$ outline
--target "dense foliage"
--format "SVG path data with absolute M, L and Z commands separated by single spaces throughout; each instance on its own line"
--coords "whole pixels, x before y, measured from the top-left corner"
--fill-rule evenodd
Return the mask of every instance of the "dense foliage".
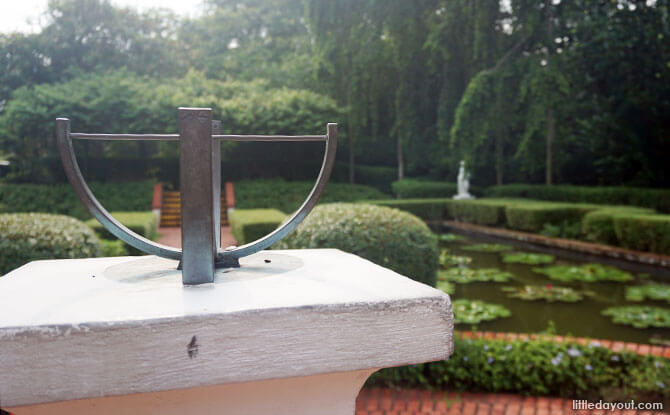
M 448 360 L 396 368 L 384 369 L 372 376 L 367 385 L 458 390 L 471 392 L 516 393 L 527 395 L 543 395 L 594 400 L 600 399 L 615 401 L 645 397 L 647 401 L 663 401 L 670 397 L 668 382 L 670 378 L 670 363 L 667 359 L 624 351 L 615 352 L 594 342 L 588 345 L 572 343 L 557 343 L 550 340 L 514 341 L 456 338 L 454 346 L 454 353 Z
M 76 219 L 67 216 L 36 213 L 19 213 L 15 214 L 0 214 L 0 265 L 0 276 L 30 261 L 42 259 L 71 258 L 93 257 L 99 255 L 100 251 L 99 241 L 92 229 Z
M 279 249 L 316 248 L 335 248 L 358 255 L 377 264 L 391 269 L 401 274 L 434 287 L 438 265 L 438 255 L 437 238 L 420 219 L 408 213 L 385 207 L 363 204 L 334 203 L 319 205 L 312 212 L 293 232 L 273 247 Z
M 110 214 L 123 225 L 140 236 L 153 241 L 157 239 L 158 235 L 157 229 L 158 225 L 158 216 L 151 211 L 145 212 L 111 211 Z M 100 222 L 93 218 L 85 222 L 97 235 L 101 239 L 102 252 L 102 256 L 144 255 L 143 252 L 131 246 L 126 244 L 108 231 Z
M 198 17 L 182 18 L 164 10 L 138 11 L 114 6 L 109 0 L 62 0 L 49 2 L 41 32 L 29 34 L 0 34 L 0 136 L 4 155 L 13 159 L 13 180 L 62 180 L 62 176 L 44 176 L 46 162 L 53 154 L 52 127 L 55 116 L 70 116 L 77 130 L 102 131 L 169 132 L 175 128 L 174 111 L 177 105 L 212 106 L 228 132 L 319 132 L 327 121 L 339 122 L 342 146 L 337 159 L 349 169 L 337 177 L 367 183 L 384 175 L 383 190 L 388 191 L 388 176 L 427 176 L 454 183 L 459 159 L 465 159 L 473 171 L 473 185 L 533 182 L 666 187 L 670 184 L 664 157 L 669 151 L 667 114 L 670 110 L 668 0 L 647 1 L 525 0 L 498 2 L 478 0 L 343 0 L 336 3 L 319 0 L 206 0 Z M 255 178 L 266 161 L 283 159 L 290 162 L 279 170 L 284 177 L 305 179 L 313 165 L 299 162 L 319 160 L 319 145 L 226 145 L 225 156 L 242 166 L 257 161 L 258 168 L 247 170 Z M 78 145 L 84 169 L 96 166 L 95 158 L 132 155 L 146 165 L 155 155 L 174 154 L 175 146 L 147 143 L 115 145 L 91 143 Z M 168 167 L 154 166 L 154 175 L 169 174 Z M 355 167 L 359 164 L 385 169 L 383 173 Z

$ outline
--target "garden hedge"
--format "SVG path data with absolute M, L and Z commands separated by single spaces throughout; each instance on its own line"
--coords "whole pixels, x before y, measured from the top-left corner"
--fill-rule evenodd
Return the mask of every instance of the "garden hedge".
M 595 210 L 590 212 L 585 215 L 582 221 L 582 230 L 583 238 L 589 241 L 605 244 L 614 245 L 619 245 L 619 240 L 615 232 L 614 219 L 615 217 L 639 214 L 653 214 L 653 210 L 644 208 L 624 207 L 613 207 Z
M 651 208 L 663 213 L 670 213 L 670 189 L 657 189 L 626 187 L 616 187 L 555 185 L 507 184 L 509 185 L 492 186 L 486 189 L 484 193 L 486 197 L 499 197 L 522 198 L 553 201 L 601 204 L 612 205 L 625 205 Z
M 454 353 L 448 360 L 396 368 L 384 369 L 374 374 L 368 381 L 367 386 L 375 386 L 444 389 L 474 392 L 513 393 L 531 396 L 556 396 L 581 399 L 617 401 L 631 399 L 662 402 L 670 397 L 670 360 L 650 355 L 639 355 L 628 351 L 614 352 L 597 344 L 558 343 L 548 340 L 515 341 L 456 338 L 454 344 Z
M 436 198 L 432 199 L 399 199 L 377 200 L 364 201 L 366 203 L 399 209 L 413 214 L 424 220 L 431 221 L 437 221 L 447 219 L 447 203 L 452 199 L 440 198 Z
M 77 197 L 71 185 L 67 184 L 40 185 L 32 184 L 0 184 L 0 204 L 6 213 L 33 212 L 57 213 L 75 217 L 79 219 L 87 219 L 91 217 Z M 153 182 L 148 181 L 140 182 L 106 183 L 90 183 L 91 190 L 105 208 L 109 211 L 146 211 L 151 210 L 151 206 L 153 191 Z
M 158 235 L 157 231 L 158 223 L 158 219 L 157 215 L 150 211 L 146 212 L 122 212 L 109 212 L 112 216 L 125 226 L 134 232 L 150 240 L 156 240 Z M 85 223 L 94 230 L 101 240 L 102 252 L 102 256 L 144 255 L 145 253 L 131 246 L 124 243 L 111 233 L 99 222 L 94 218 L 86 221 Z
M 232 233 L 239 246 L 253 241 L 273 231 L 285 220 L 287 215 L 280 211 L 275 209 L 236 209 L 230 213 L 229 218 Z
M 245 180 L 234 183 L 236 204 L 236 208 L 245 209 L 277 209 L 283 212 L 295 212 L 308 196 L 314 185 L 314 182 L 291 182 L 280 179 L 268 179 L 266 180 Z M 353 202 L 362 200 L 381 199 L 389 197 L 377 189 L 369 186 L 343 183 L 328 183 L 320 201 L 324 203 L 337 202 Z
M 457 192 L 457 184 L 443 181 L 435 181 L 419 179 L 404 179 L 395 181 L 391 185 L 395 196 L 400 199 L 421 198 L 452 198 Z M 477 187 L 471 186 L 469 190 L 471 194 L 478 196 L 483 192 Z
M 279 249 L 322 248 L 335 248 L 358 255 L 382 266 L 387 267 L 401 274 L 431 286 L 435 286 L 439 254 L 436 236 L 429 229 L 422 220 L 411 214 L 387 207 L 367 204 L 357 204 L 337 203 L 317 206 L 298 228 L 274 246 Z
M 451 200 L 447 202 L 448 217 L 460 221 L 482 225 L 503 225 L 505 222 L 505 209 L 510 201 L 502 200 L 474 199 L 476 200 Z
M 670 254 L 670 215 L 650 214 L 637 214 L 639 215 L 619 216 L 614 217 L 614 226 L 616 235 L 620 246 L 627 248 L 636 250 L 654 252 L 664 254 Z
M 82 222 L 74 218 L 62 215 L 35 213 L 18 213 L 14 214 L 0 214 L 0 252 L 0 275 L 8 272 L 30 261 L 44 259 L 93 257 L 100 255 L 100 247 L 98 239 L 92 229 Z
M 560 225 L 563 223 L 571 223 L 580 222 L 587 213 L 598 208 L 590 205 L 554 203 L 527 201 L 523 202 L 509 203 L 505 209 L 505 221 L 508 228 L 516 230 L 539 233 L 546 224 L 555 225 Z

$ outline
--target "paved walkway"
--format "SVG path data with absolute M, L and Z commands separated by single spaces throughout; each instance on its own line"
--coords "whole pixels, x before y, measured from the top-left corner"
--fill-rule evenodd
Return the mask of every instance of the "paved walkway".
M 158 229 L 159 237 L 157 242 L 166 245 L 174 247 L 181 248 L 181 231 L 179 227 L 162 227 Z M 238 244 L 233 237 L 229 226 L 222 226 L 221 233 L 222 246 L 225 247 Z
M 362 390 L 357 398 L 355 415 L 565 415 L 569 414 L 580 415 L 635 415 L 668 414 L 668 412 L 635 411 L 631 410 L 613 411 L 573 409 L 573 399 L 538 397 L 524 397 L 519 395 L 505 394 L 432 391 L 422 390 L 401 390 L 373 388 Z

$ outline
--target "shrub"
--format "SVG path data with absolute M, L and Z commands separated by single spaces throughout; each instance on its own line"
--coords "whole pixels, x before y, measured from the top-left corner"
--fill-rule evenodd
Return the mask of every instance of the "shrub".
M 93 257 L 101 253 L 98 239 L 93 231 L 82 222 L 68 216 L 34 213 L 18 213 L 16 214 L 0 214 L 0 265 L 0 275 L 31 261 L 41 259 Z
M 68 184 L 43 185 L 27 184 L 0 184 L 0 203 L 4 206 L 5 212 L 15 213 L 24 212 L 60 213 L 80 219 L 89 219 L 90 215 L 77 197 L 72 187 Z M 153 182 L 149 181 L 141 182 L 109 183 L 90 183 L 91 190 L 105 208 L 109 211 L 117 210 L 132 211 L 147 211 L 151 209 L 151 205 L 153 190 Z
M 595 400 L 617 400 L 640 399 L 644 396 L 646 401 L 662 401 L 670 396 L 670 389 L 667 385 L 670 374 L 670 361 L 650 355 L 639 355 L 628 351 L 614 352 L 595 343 L 584 345 L 573 343 L 558 343 L 548 340 L 514 341 L 456 338 L 454 344 L 454 353 L 448 360 L 396 368 L 384 369 L 374 374 L 368 381 L 367 386 L 415 387 L 456 390 L 474 392 L 515 393 L 532 396 L 543 395 Z
M 413 214 L 424 220 L 431 221 L 439 221 L 447 218 L 447 202 L 451 199 L 403 199 L 399 200 L 393 199 L 388 199 L 386 200 L 375 200 L 365 201 L 367 203 L 399 209 Z
M 571 223 L 580 222 L 584 215 L 596 208 L 589 205 L 546 203 L 528 201 L 526 202 L 510 203 L 505 210 L 506 223 L 509 228 L 517 230 L 539 233 L 546 224 L 556 225 L 560 225 L 566 222 Z
M 670 215 L 650 214 L 639 214 L 641 215 L 623 216 L 616 216 L 614 219 L 614 225 L 616 234 L 619 244 L 623 247 L 637 250 L 654 252 L 664 254 L 670 254 Z
M 627 205 L 651 208 L 664 213 L 670 213 L 670 189 L 656 189 L 625 187 L 595 187 L 564 185 L 546 185 L 508 184 L 510 185 L 493 186 L 486 189 L 485 193 L 486 197 L 501 197 L 526 198 L 542 200 L 617 205 Z
M 113 217 L 122 224 L 134 232 L 150 240 L 155 240 L 157 236 L 157 230 L 158 220 L 157 215 L 152 212 L 125 212 L 109 212 Z M 110 240 L 117 240 L 117 237 L 112 234 L 99 222 L 94 218 L 86 221 L 85 223 L 94 230 L 101 239 Z
M 448 200 L 447 207 L 448 216 L 456 220 L 471 223 L 482 225 L 499 225 L 504 224 L 505 218 L 505 208 L 510 201 L 502 200 L 481 199 L 479 200 Z
M 125 226 L 134 232 L 150 240 L 156 240 L 157 236 L 158 216 L 150 211 L 148 212 L 109 212 L 112 216 Z M 111 242 L 120 242 L 115 245 L 111 245 L 103 242 L 103 256 L 143 255 L 143 252 L 121 241 L 107 230 L 103 225 L 94 218 L 86 220 L 86 224 L 94 230 L 101 240 Z
M 101 250 L 101 257 L 108 257 L 127 256 L 129 253 L 125 243 L 121 240 L 106 240 L 102 239 L 104 240 L 100 240 Z
M 238 244 L 242 245 L 256 240 L 275 230 L 286 218 L 285 214 L 275 209 L 236 209 L 230 213 L 229 219 L 231 227 L 231 231 Z
M 395 196 L 400 199 L 419 198 L 452 198 L 457 192 L 457 184 L 455 183 L 440 181 L 434 181 L 419 179 L 403 179 L 395 181 L 391 184 L 392 189 Z M 481 194 L 479 188 L 471 186 L 470 193 L 477 195 Z
M 420 219 L 408 213 L 386 207 L 363 204 L 355 204 L 337 203 L 317 206 L 313 211 L 295 231 L 276 245 L 277 249 L 302 248 L 337 248 L 360 256 L 418 281 L 434 286 L 439 256 L 436 237 Z
M 257 209 L 262 208 L 277 209 L 283 212 L 294 212 L 308 196 L 315 182 L 290 182 L 279 179 L 273 180 L 245 180 L 234 183 L 235 191 L 236 207 L 243 209 Z M 340 183 L 328 183 L 320 202 L 326 203 L 333 202 L 353 202 L 361 200 L 380 199 L 389 197 L 373 187 Z
M 612 245 L 618 245 L 619 241 L 616 235 L 614 224 L 614 218 L 620 216 L 625 216 L 633 214 L 648 213 L 653 213 L 652 209 L 624 207 L 614 207 L 610 208 L 599 209 L 588 213 L 584 216 L 582 224 L 582 233 L 585 239 L 594 242 Z

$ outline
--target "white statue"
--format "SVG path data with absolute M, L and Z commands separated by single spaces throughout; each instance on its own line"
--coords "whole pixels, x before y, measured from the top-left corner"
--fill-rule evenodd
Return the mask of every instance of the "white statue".
M 458 194 L 454 195 L 453 199 L 461 200 L 468 199 L 474 199 L 474 196 L 468 193 L 469 187 L 469 183 L 470 175 L 465 169 L 465 161 L 461 160 L 457 180 L 457 188 Z

